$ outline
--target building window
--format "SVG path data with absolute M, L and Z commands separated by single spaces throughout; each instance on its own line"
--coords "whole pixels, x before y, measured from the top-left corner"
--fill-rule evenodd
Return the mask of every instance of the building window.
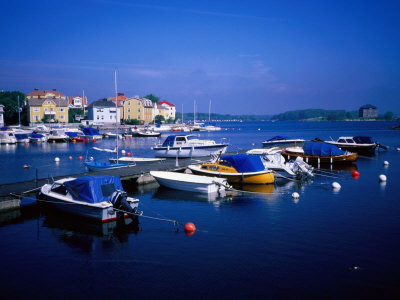
M 99 116 L 97 116 L 97 120 L 99 120 Z
M 131 119 L 129 114 L 128 116 L 128 120 L 130 120 Z
M 34 115 L 34 120 L 37 121 L 39 120 L 39 115 Z
M 110 120 L 112 120 L 112 116 L 110 116 Z
M 62 115 L 61 114 L 60 119 L 64 119 L 64 115 Z
M 40 108 L 38 107 L 34 107 L 33 110 L 33 112 L 40 112 Z
M 46 106 L 45 108 L 45 112 L 48 112 L 48 108 Z
M 104 116 L 102 114 L 101 119 L 104 120 Z
M 128 112 L 131 112 L 130 109 L 131 108 L 128 108 Z
M 140 112 L 140 108 L 138 108 L 138 112 Z
M 49 101 L 47 101 L 47 104 L 50 105 L 52 103 Z
M 130 101 L 127 102 L 128 106 L 130 106 Z
M 54 110 L 54 108 L 52 106 L 51 109 L 52 113 Z
M 64 108 L 60 108 L 60 112 L 64 112 Z

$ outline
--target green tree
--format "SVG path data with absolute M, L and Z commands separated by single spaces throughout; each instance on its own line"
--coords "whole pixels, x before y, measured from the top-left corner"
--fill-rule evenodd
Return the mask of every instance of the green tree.
M 74 109 L 70 108 L 68 111 L 68 122 L 71 123 L 80 123 L 74 118 L 78 115 L 79 116 L 84 116 L 84 112 L 83 110 L 78 108 Z
M 154 103 L 157 103 L 160 99 L 160 97 L 157 97 L 157 96 L 153 94 L 149 94 L 143 97 L 150 100 Z
M 128 125 L 139 125 L 140 123 L 140 121 L 136 119 L 128 119 L 130 120 L 125 120 L 125 124 Z
M 19 110 L 20 112 L 20 120 L 22 125 L 28 125 L 28 112 L 26 103 L 26 96 L 22 92 L 16 91 L 7 91 L 5 92 L 0 92 L 0 104 L 4 105 L 4 118 L 5 124 L 11 125 L 18 124 L 19 120 Z M 19 98 L 19 107 L 18 104 L 18 96 Z
M 165 121 L 165 120 L 164 116 L 160 115 L 157 115 L 155 118 L 155 123 L 160 124 L 164 121 Z
M 393 112 L 389 111 L 384 114 L 384 119 L 387 120 L 392 120 L 393 118 Z

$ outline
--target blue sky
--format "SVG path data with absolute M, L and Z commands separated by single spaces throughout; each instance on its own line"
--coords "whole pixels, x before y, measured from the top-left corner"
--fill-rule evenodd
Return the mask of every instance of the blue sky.
M 0 90 L 18 90 L 28 93 L 34 89 L 55 89 L 67 95 L 87 94 L 89 102 L 114 95 L 114 70 L 118 69 L 118 90 L 128 96 L 154 94 L 175 104 L 178 111 L 192 112 L 194 99 L 200 112 L 207 112 L 210 99 L 212 100 L 212 112 L 238 114 L 274 114 L 293 109 L 316 108 L 356 110 L 359 106 L 369 103 L 377 106 L 382 114 L 388 110 L 400 113 L 400 1 L 171 1 L 85 0 L 51 1 L 0 1 L 0 39 Z

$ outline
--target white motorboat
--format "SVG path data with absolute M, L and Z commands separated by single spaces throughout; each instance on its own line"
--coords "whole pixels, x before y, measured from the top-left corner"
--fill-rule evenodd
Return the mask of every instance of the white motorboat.
M 287 137 L 283 136 L 275 136 L 263 142 L 262 143 L 263 147 L 265 148 L 269 148 L 276 147 L 285 148 L 294 146 L 298 146 L 300 147 L 304 146 L 305 140 L 303 139 L 288 139 Z
M 106 138 L 109 138 L 114 139 L 118 137 L 119 139 L 123 139 L 123 136 L 120 134 L 116 135 L 118 134 L 112 132 L 108 132 L 104 134 L 105 139 Z
M 127 197 L 124 191 L 119 177 L 102 175 L 92 175 L 78 178 L 66 178 L 58 180 L 51 184 L 46 184 L 42 186 L 37 199 L 40 203 L 48 205 L 58 209 L 75 215 L 89 218 L 105 222 L 111 221 L 116 219 L 118 214 L 127 218 L 127 213 L 118 213 L 118 211 L 122 211 L 139 215 L 141 214 L 137 210 L 139 203 L 138 199 Z
M 143 164 L 148 163 L 165 161 L 167 159 L 163 158 L 154 158 L 136 157 L 121 157 L 119 158 L 118 159 L 118 163 L 123 164 L 130 164 L 135 163 L 136 165 L 139 164 Z M 108 160 L 112 163 L 117 163 L 117 158 L 111 158 Z
M 201 127 L 201 131 L 220 131 L 221 129 L 221 127 L 212 125 L 207 125 L 203 127 Z
M 65 134 L 64 130 L 60 129 L 53 129 L 55 130 L 51 130 L 48 136 L 47 141 L 47 142 L 52 143 L 64 143 L 69 141 L 69 136 Z
M 0 144 L 16 144 L 17 142 L 17 140 L 15 136 L 13 131 L 6 130 L 8 131 L 0 131 Z
M 32 143 L 37 143 L 46 142 L 47 140 L 47 135 L 43 134 L 33 133 L 29 136 L 29 142 Z
M 264 149 L 253 149 L 246 152 L 248 154 L 255 155 L 259 155 L 262 159 L 264 166 L 269 169 L 273 171 L 277 177 L 290 178 L 302 178 L 313 177 L 313 167 L 304 162 L 301 157 L 296 158 L 296 160 L 287 162 L 281 154 L 282 150 L 277 147 L 272 148 Z
M 161 171 L 151 171 L 150 175 L 154 177 L 160 185 L 173 189 L 185 191 L 210 194 L 211 193 L 218 193 L 222 196 L 225 196 L 225 189 L 228 185 L 227 180 L 224 178 L 210 177 L 190 174 L 182 173 L 171 172 Z
M 381 145 L 378 144 L 372 141 L 371 137 L 367 136 L 357 136 L 353 137 L 343 136 L 345 137 L 340 137 L 335 141 L 323 141 L 326 143 L 334 145 L 341 149 L 345 151 L 355 152 L 363 154 L 369 154 L 373 153 L 376 147 Z
M 162 145 L 158 145 L 153 148 L 156 157 L 176 158 L 177 157 L 181 158 L 198 157 L 213 155 L 217 155 L 221 153 L 225 153 L 228 146 L 228 143 L 217 143 L 213 140 L 200 140 L 197 136 L 193 135 L 169 135 L 166 139 Z
M 148 129 L 137 129 L 139 130 L 135 131 L 134 135 L 138 137 L 158 137 L 162 134 L 160 132 L 156 132 L 152 130 Z

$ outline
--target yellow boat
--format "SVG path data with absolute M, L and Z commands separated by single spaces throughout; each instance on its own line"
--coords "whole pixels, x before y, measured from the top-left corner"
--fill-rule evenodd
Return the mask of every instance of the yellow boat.
M 219 157 L 215 162 L 208 162 L 201 165 L 189 165 L 188 168 L 195 174 L 216 177 L 226 178 L 230 184 L 269 184 L 274 183 L 274 174 L 264 166 L 259 156 L 251 155 L 237 154 L 235 155 L 231 155 Z

